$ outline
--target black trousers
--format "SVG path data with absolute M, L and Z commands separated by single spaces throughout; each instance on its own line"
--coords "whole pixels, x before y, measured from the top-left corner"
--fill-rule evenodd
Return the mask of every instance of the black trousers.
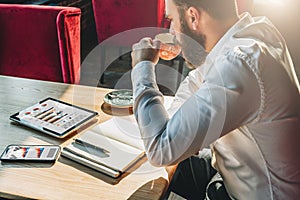
M 178 166 L 174 174 L 167 191 L 164 199 L 168 199 L 171 192 L 175 193 L 180 196 L 186 199 L 193 199 L 202 200 L 206 199 L 215 200 L 230 200 L 222 179 L 220 175 L 211 165 L 211 155 L 207 151 L 191 157 L 181 162 Z

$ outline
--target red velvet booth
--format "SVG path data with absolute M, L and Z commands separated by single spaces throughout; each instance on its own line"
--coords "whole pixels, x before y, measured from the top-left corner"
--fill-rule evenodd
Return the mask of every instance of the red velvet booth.
M 130 52 L 133 44 L 144 37 L 153 37 L 158 33 L 163 31 L 161 28 L 165 27 L 164 20 L 164 0 L 92 0 L 98 42 L 102 47 L 100 58 L 101 75 L 103 75 L 107 67 L 114 61 L 115 57 L 111 59 L 107 52 L 118 52 L 119 58 L 126 53 Z M 100 82 L 103 83 L 104 78 L 101 76 Z
M 51 81 L 70 83 L 79 83 L 80 77 L 80 20 L 81 12 L 79 8 L 66 7 L 46 6 L 23 5 L 11 4 L 0 4 L 0 25 L 1 29 L 0 34 L 0 74 L 5 75 L 28 78 Z

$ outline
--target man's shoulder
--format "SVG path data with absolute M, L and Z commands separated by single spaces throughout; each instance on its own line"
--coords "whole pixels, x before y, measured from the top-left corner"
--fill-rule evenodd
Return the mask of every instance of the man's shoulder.
M 223 48 L 221 52 L 216 56 L 212 63 L 215 67 L 222 67 L 220 68 L 231 66 L 235 66 L 236 68 L 240 67 L 251 66 L 259 60 L 261 54 L 263 54 L 263 51 L 259 44 L 255 42 L 249 42 L 246 46 L 245 43 L 240 44 L 236 43 L 232 45 L 228 45 L 228 46 Z
M 204 63 L 203 67 L 201 71 L 205 80 L 211 82 L 218 84 L 239 85 L 244 85 L 244 83 L 248 83 L 249 81 L 253 81 L 258 75 L 258 65 L 260 56 L 263 52 L 259 45 L 254 42 L 249 45 L 237 44 L 230 46 L 224 47 L 221 52 L 218 53 L 214 59 L 210 62 Z

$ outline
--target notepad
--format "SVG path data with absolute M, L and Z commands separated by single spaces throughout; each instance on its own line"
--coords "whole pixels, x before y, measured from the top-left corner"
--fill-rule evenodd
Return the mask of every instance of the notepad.
M 145 155 L 144 147 L 139 130 L 138 125 L 133 115 L 130 116 L 114 117 L 107 121 L 96 126 L 82 134 L 81 136 L 73 140 L 70 144 L 63 148 L 62 155 L 68 158 L 115 178 L 119 177 L 123 173 L 130 169 L 130 167 Z M 172 98 L 165 98 L 165 107 L 168 108 Z
M 96 170 L 104 173 L 114 178 L 116 178 L 127 170 L 138 160 L 144 156 L 144 152 L 142 141 L 139 137 L 135 138 L 135 136 L 139 136 L 139 131 L 132 115 L 128 117 L 115 117 L 103 123 L 96 126 L 84 133 L 70 144 L 64 148 L 63 147 L 62 155 L 80 163 L 88 166 Z M 121 122 L 122 124 L 126 123 L 126 127 L 120 124 L 117 124 Z M 128 130 L 132 134 L 130 135 L 124 130 Z M 111 133 L 111 135 L 107 134 Z

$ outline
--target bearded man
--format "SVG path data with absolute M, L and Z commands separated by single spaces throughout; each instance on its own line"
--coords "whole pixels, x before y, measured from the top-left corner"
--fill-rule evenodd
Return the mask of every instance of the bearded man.
M 236 10 L 236 2 L 232 0 L 166 0 L 166 16 L 171 21 L 170 33 L 174 34 L 182 47 L 182 54 L 186 61 L 194 68 L 180 85 L 169 113 L 163 107 L 163 96 L 158 88 L 155 77 L 155 67 L 159 59 L 159 42 L 150 38 L 144 38 L 138 43 L 133 45 L 132 58 L 133 69 L 132 74 L 133 89 L 135 102 L 134 107 L 134 113 L 138 123 L 148 159 L 154 166 L 165 166 L 179 164 L 169 187 L 169 193 L 178 195 L 188 199 L 278 199 L 294 199 L 300 196 L 300 119 L 300 111 L 299 84 L 288 49 L 282 36 L 266 17 L 252 17 L 248 12 L 238 16 Z M 207 151 L 205 147 L 210 147 L 211 151 Z

